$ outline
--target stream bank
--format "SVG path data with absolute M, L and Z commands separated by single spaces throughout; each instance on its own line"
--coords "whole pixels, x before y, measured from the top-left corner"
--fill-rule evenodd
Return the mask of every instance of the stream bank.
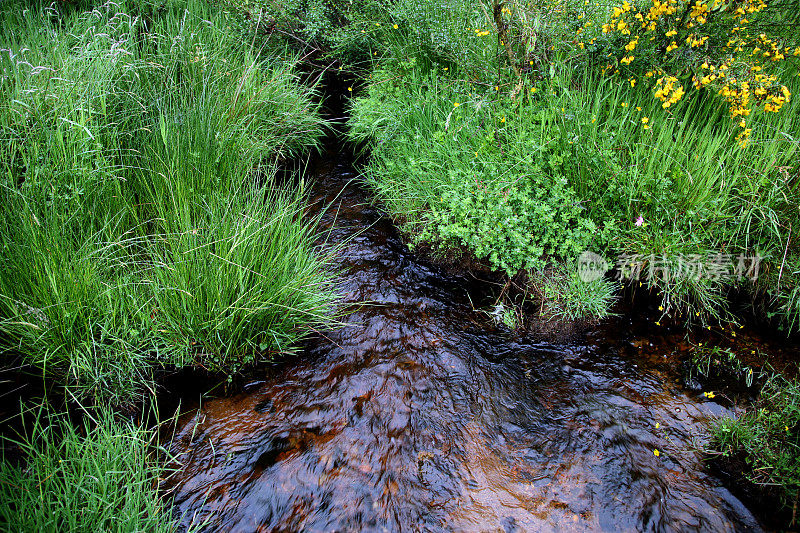
M 357 184 L 350 155 L 337 144 L 317 164 L 311 198 L 316 210 L 327 207 L 321 222 L 330 244 L 346 243 L 337 260 L 343 274 L 340 291 L 352 307 L 344 328 L 311 339 L 299 360 L 272 370 L 238 394 L 209 400 L 182 415 L 169 447 L 184 467 L 167 483 L 184 528 L 206 521 L 209 529 L 235 531 L 424 530 L 646 530 L 759 531 L 765 527 L 760 518 L 773 510 L 751 508 L 705 467 L 703 452 L 709 419 L 735 413 L 736 398 L 719 395 L 712 399 L 684 384 L 683 363 L 691 346 L 681 328 L 662 327 L 637 312 L 608 320 L 577 340 L 542 342 L 497 325 L 488 314 L 477 311 L 491 295 L 475 280 L 442 270 L 410 253 L 392 225 Z M 738 342 L 759 342 L 740 330 Z

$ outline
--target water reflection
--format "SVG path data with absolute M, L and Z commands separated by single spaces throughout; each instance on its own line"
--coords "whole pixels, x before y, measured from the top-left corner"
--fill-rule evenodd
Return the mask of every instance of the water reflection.
M 672 355 L 680 346 L 679 338 L 665 338 L 651 344 L 626 331 L 626 318 L 597 330 L 581 345 L 536 344 L 497 328 L 471 307 L 469 280 L 446 275 L 419 261 L 404 247 L 389 223 L 367 204 L 367 195 L 348 183 L 354 174 L 347 161 L 334 158 L 324 167 L 315 198 L 321 205 L 336 200 L 338 207 L 325 215 L 333 243 L 352 238 L 340 257 L 346 275 L 342 290 L 348 301 L 373 301 L 348 317 L 349 326 L 312 342 L 303 358 L 249 393 L 211 401 L 183 418 L 171 447 L 180 454 L 186 468 L 171 482 L 184 527 L 206 521 L 208 530 L 243 531 L 352 531 L 356 530 L 495 531 L 647 530 L 711 531 L 760 530 L 759 523 L 745 506 L 704 470 L 698 451 L 708 416 L 724 413 L 726 408 L 680 386 L 678 362 Z

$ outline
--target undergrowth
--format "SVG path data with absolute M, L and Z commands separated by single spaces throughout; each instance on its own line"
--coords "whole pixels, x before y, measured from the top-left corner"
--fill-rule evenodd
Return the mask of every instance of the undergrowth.
M 0 348 L 80 396 L 116 404 L 131 403 L 161 365 L 194 365 L 231 375 L 247 364 L 292 351 L 302 337 L 332 322 L 332 274 L 314 244 L 314 221 L 303 217 L 304 192 L 300 186 L 276 184 L 276 163 L 317 147 L 324 127 L 311 91 L 297 81 L 291 53 L 284 48 L 256 49 L 233 16 L 204 2 L 191 0 L 157 7 L 146 3 L 104 2 L 88 12 L 70 4 L 3 4 L 0 25 L 0 96 L 0 171 Z
M 800 383 L 795 379 L 791 379 L 775 374 L 768 379 L 761 390 L 758 401 L 742 415 L 736 418 L 728 417 L 718 420 L 712 428 L 712 452 L 728 457 L 739 454 L 744 457 L 747 469 L 743 474 L 750 481 L 760 486 L 777 490 L 786 506 L 796 508 L 800 495 Z
M 139 532 L 144 531 L 163 532 L 176 531 L 176 526 L 169 507 L 158 496 L 156 489 L 164 470 L 151 457 L 155 447 L 154 434 L 129 422 L 117 420 L 111 412 L 103 411 L 76 427 L 62 414 L 52 414 L 38 408 L 31 414 L 27 432 L 16 443 L 24 455 L 17 464 L 5 458 L 0 463 L 0 528 L 6 531 L 74 532 L 87 531 Z

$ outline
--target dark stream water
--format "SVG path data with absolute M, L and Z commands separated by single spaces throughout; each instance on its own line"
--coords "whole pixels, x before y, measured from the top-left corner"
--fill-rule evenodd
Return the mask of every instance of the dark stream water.
M 681 333 L 671 334 L 640 317 L 621 316 L 565 344 L 542 344 L 494 325 L 488 314 L 473 309 L 475 285 L 470 279 L 446 274 L 408 252 L 391 225 L 369 202 L 369 196 L 349 181 L 356 176 L 345 155 L 332 154 L 319 168 L 313 199 L 320 205 L 335 202 L 323 220 L 335 242 L 351 239 L 340 255 L 344 276 L 342 291 L 349 302 L 371 301 L 346 318 L 348 326 L 311 341 L 303 356 L 239 395 L 211 400 L 181 418 L 171 446 L 185 466 L 170 482 L 184 527 L 206 521 L 207 530 L 232 531 L 567 531 L 578 530 L 737 531 L 762 529 L 752 512 L 705 469 L 698 449 L 705 441 L 707 420 L 728 412 L 724 404 L 682 387 L 679 356 L 687 348 Z

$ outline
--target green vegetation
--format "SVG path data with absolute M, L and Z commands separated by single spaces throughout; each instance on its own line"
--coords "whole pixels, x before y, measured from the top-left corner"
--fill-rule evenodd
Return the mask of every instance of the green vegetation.
M 283 3 L 251 2 L 247 5 L 288 34 L 295 34 L 366 77 L 366 88 L 355 90 L 349 136 L 371 152 L 364 176 L 413 244 L 425 243 L 446 254 L 466 252 L 507 274 L 561 269 L 586 248 L 622 262 L 616 272 L 659 296 L 665 312 L 694 321 L 730 319 L 726 293 L 731 287 L 751 294 L 766 316 L 786 331 L 797 331 L 800 317 L 796 228 L 799 220 L 796 158 L 798 151 L 797 59 L 800 54 L 796 34 L 787 30 L 797 18 L 790 3 L 734 0 L 715 2 L 673 0 L 612 5 L 595 2 L 419 2 L 400 0 L 391 3 L 307 1 Z M 586 300 L 587 315 L 603 316 L 596 298 Z
M 743 473 L 753 483 L 777 489 L 787 506 L 795 505 L 800 497 L 800 382 L 774 374 L 764 385 L 758 402 L 739 418 L 724 418 L 718 421 L 713 428 L 713 448 L 724 456 L 742 455 L 749 469 Z
M 731 319 L 727 298 L 730 287 L 751 294 L 769 318 L 786 331 L 798 331 L 798 221 L 798 99 L 791 96 L 800 88 L 796 74 L 800 49 L 796 34 L 786 30 L 796 17 L 790 3 L 733 0 L 714 2 L 676 0 L 611 4 L 592 2 L 418 2 L 402 0 L 386 4 L 365 1 L 344 3 L 321 0 L 290 2 L 278 11 L 268 2 L 249 4 L 287 33 L 298 34 L 357 72 L 365 72 L 366 88 L 356 87 L 348 136 L 371 152 L 364 176 L 413 244 L 425 243 L 446 254 L 465 252 L 510 275 L 563 268 L 586 248 L 620 263 L 616 272 L 660 298 L 664 312 L 693 321 Z M 602 316 L 597 299 L 565 287 L 577 301 L 586 296 L 586 315 Z
M 256 48 L 240 19 L 203 1 L 107 3 L 92 5 L 0 2 L 0 282 L 0 351 L 6 363 L 43 376 L 49 394 L 18 444 L 23 456 L 0 461 L 0 529 L 15 531 L 173 531 L 175 524 L 167 503 L 157 495 L 163 471 L 154 452 L 156 433 L 116 417 L 112 409 L 121 405 L 138 407 L 162 367 L 199 367 L 230 377 L 244 366 L 294 351 L 301 339 L 317 328 L 332 324 L 334 313 L 333 270 L 316 246 L 315 221 L 304 216 L 305 195 L 301 184 L 279 184 L 275 177 L 279 162 L 317 148 L 324 128 L 313 92 L 297 80 L 293 56 L 285 49 Z M 94 406 L 76 428 L 65 414 L 47 414 L 64 400 Z
M 610 309 L 614 301 L 618 284 L 606 281 L 602 278 L 587 281 L 581 278 L 574 263 L 570 261 L 564 265 L 560 263 L 545 271 L 533 273 L 529 283 L 538 299 L 542 302 L 541 309 L 542 315 L 546 318 L 555 318 L 564 319 L 569 321 L 587 317 L 604 318 L 610 314 Z
M 583 249 L 633 261 L 634 271 L 620 263 L 619 275 L 639 281 L 660 298 L 666 313 L 702 320 L 729 318 L 726 292 L 731 285 L 755 295 L 767 295 L 770 316 L 780 316 L 788 329 L 797 330 L 797 250 L 791 229 L 799 223 L 796 156 L 798 152 L 798 102 L 781 95 L 799 88 L 794 64 L 771 62 L 770 94 L 780 94 L 782 109 L 747 113 L 748 140 L 742 137 L 726 101 L 702 84 L 684 99 L 651 62 L 643 63 L 637 76 L 612 72 L 598 46 L 558 40 L 574 30 L 566 13 L 507 4 L 501 25 L 475 4 L 448 3 L 446 20 L 427 13 L 446 36 L 433 53 L 417 41 L 397 44 L 409 23 L 399 1 L 374 35 L 387 35 L 365 90 L 354 102 L 349 136 L 372 151 L 364 176 L 413 243 L 429 243 L 445 251 L 464 250 L 509 275 L 571 262 Z M 605 311 L 591 291 L 581 291 L 576 284 L 560 284 L 588 315 L 602 316 Z M 528 44 L 514 52 L 515 62 L 509 66 L 507 50 L 496 40 L 513 39 L 511 32 L 528 35 Z M 622 38 L 604 37 L 603 52 L 621 46 Z M 710 46 L 693 54 L 711 58 L 725 55 Z M 581 6 L 563 5 L 561 12 L 581 13 Z M 757 277 L 749 257 L 761 256 Z M 697 270 L 702 263 L 721 270 Z M 532 39 L 551 44 L 542 50 Z M 695 76 L 687 67 L 681 76 Z M 742 67 L 733 61 L 728 70 Z
M 33 416 L 29 432 L 18 444 L 25 457 L 19 466 L 5 460 L 0 463 L 0 527 L 5 531 L 84 531 L 89 532 L 104 531 L 125 532 L 144 531 L 163 532 L 176 530 L 169 510 L 159 498 L 155 489 L 164 471 L 150 459 L 151 450 L 154 446 L 153 434 L 128 422 L 121 422 L 105 411 L 94 420 L 89 419 L 79 428 L 74 427 L 64 415 L 48 415 L 38 410 Z
M 7 357 L 14 354 L 83 397 L 119 403 L 132 401 L 158 365 L 195 365 L 230 374 L 247 364 L 289 351 L 313 328 L 329 323 L 333 298 L 329 270 L 314 248 L 313 221 L 302 220 L 303 190 L 290 186 L 278 187 L 273 180 L 276 160 L 316 147 L 323 127 L 310 91 L 296 81 L 291 62 L 253 50 L 232 19 L 199 1 L 146 11 L 147 4 L 103 4 L 86 13 L 66 6 L 24 8 L 14 3 L 2 7 L 2 69 L 0 124 L 4 139 L 0 167 L 0 344 Z

